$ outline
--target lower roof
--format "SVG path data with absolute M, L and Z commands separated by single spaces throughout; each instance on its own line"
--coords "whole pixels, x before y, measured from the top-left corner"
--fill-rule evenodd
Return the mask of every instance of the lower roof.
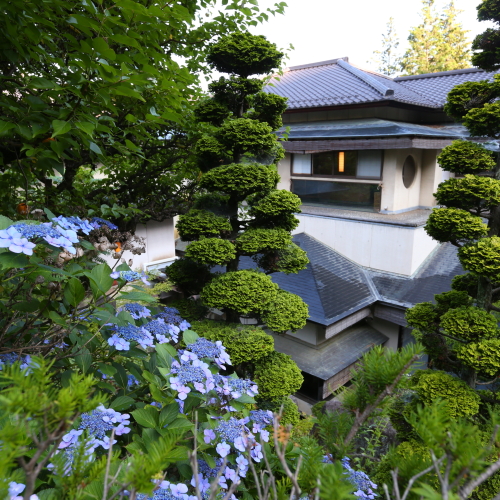
M 320 346 L 312 346 L 290 336 L 284 336 L 273 334 L 275 347 L 277 351 L 291 356 L 301 370 L 323 380 L 327 380 L 357 361 L 374 346 L 384 344 L 389 338 L 366 324 L 359 324 L 345 330 Z

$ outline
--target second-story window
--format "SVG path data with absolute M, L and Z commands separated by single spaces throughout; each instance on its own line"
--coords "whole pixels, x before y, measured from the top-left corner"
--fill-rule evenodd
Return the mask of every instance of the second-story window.
M 320 177 L 358 178 L 365 179 L 380 179 L 382 168 L 382 150 L 362 150 L 360 151 L 332 151 L 310 154 L 294 154 L 293 158 L 292 175 L 308 175 Z

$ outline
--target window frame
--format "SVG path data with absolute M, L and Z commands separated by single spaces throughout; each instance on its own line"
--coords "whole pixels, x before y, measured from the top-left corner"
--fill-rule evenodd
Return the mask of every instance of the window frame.
M 292 155 L 290 163 L 290 178 L 298 177 L 303 178 L 332 179 L 344 179 L 352 181 L 360 180 L 373 181 L 382 181 L 383 177 L 383 173 L 385 157 L 385 149 L 376 149 L 381 152 L 381 161 L 380 176 L 378 177 L 357 176 L 339 175 L 334 174 L 330 175 L 320 174 L 314 174 L 312 171 L 312 155 L 318 153 L 307 153 L 311 155 L 311 174 L 294 173 L 293 171 L 295 154 L 298 154 L 292 152 L 291 155 Z M 322 151 L 320 152 L 329 152 L 336 151 L 334 152 L 348 151 L 343 149 L 338 150 Z M 367 149 L 357 149 L 355 150 L 349 150 L 352 151 L 364 151 Z

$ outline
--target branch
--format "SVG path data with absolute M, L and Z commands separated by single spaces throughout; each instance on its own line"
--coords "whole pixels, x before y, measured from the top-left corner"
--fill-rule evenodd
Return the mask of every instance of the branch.
M 474 489 L 488 479 L 495 473 L 500 470 L 500 459 L 490 466 L 481 474 L 475 479 L 466 484 L 459 492 L 459 498 L 462 500 L 467 500 Z M 495 498 L 496 499 L 500 498 L 498 494 Z

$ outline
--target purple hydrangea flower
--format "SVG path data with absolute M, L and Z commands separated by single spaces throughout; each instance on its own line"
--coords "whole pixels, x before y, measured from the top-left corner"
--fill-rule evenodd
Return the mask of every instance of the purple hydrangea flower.
M 230 450 L 230 445 L 224 442 L 217 444 L 216 449 L 217 453 L 223 458 L 227 456 L 229 454 Z

